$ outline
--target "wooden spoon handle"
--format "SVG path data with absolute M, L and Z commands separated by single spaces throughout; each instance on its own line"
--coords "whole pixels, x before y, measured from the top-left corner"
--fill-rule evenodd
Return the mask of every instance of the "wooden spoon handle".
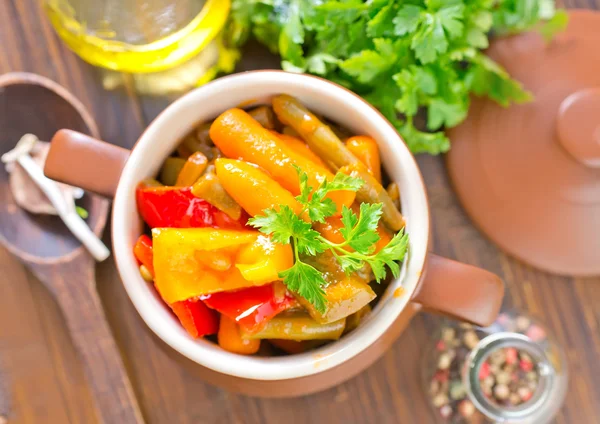
M 56 265 L 37 274 L 53 292 L 62 310 L 73 341 L 83 363 L 88 382 L 94 398 L 98 418 L 102 424 L 131 424 L 144 423 L 143 418 L 117 346 L 112 335 L 95 286 L 95 274 L 94 263 L 89 255 L 83 254 L 68 263 Z

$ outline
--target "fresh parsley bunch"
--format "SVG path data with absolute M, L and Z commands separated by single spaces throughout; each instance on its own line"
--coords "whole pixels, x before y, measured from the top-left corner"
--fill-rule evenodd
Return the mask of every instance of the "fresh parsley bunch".
M 469 94 L 487 96 L 505 106 L 531 100 L 531 95 L 503 69 L 482 52 L 488 45 L 489 33 L 507 34 L 538 28 L 547 38 L 566 26 L 567 18 L 565 11 L 555 11 L 554 0 L 367 0 L 233 0 L 231 18 L 226 28 L 226 39 L 232 46 L 241 45 L 251 33 L 274 52 L 281 55 L 283 69 L 294 72 L 307 72 L 320 75 L 355 91 L 379 109 L 398 130 L 412 151 L 436 154 L 447 151 L 450 144 L 442 129 L 455 126 L 465 119 L 469 108 Z
M 314 222 L 324 223 L 325 219 L 335 214 L 336 206 L 331 199 L 325 197 L 329 192 L 340 190 L 357 191 L 363 184 L 362 180 L 338 173 L 330 183 L 325 179 L 315 191 L 308 184 L 307 174 L 298 169 L 301 193 L 296 198 L 303 208 L 298 215 L 288 206 L 265 210 L 264 215 L 251 218 L 248 223 L 262 232 L 270 235 L 273 241 L 284 244 L 291 244 L 294 252 L 294 265 L 279 275 L 290 290 L 297 293 L 315 306 L 318 311 L 326 312 L 326 300 L 323 287 L 328 285 L 322 273 L 311 265 L 303 261 L 302 257 L 315 256 L 326 251 L 330 251 L 346 274 L 357 272 L 367 264 L 371 267 L 377 283 L 386 277 L 386 265 L 396 278 L 400 272 L 400 267 L 397 261 L 403 261 L 408 245 L 408 235 L 402 230 L 396 234 L 385 247 L 375 254 L 375 245 L 380 239 L 377 229 L 382 212 L 382 205 L 361 203 L 358 216 L 350 209 L 344 206 L 341 219 L 344 227 L 339 230 L 345 240 L 340 243 L 332 243 L 311 227 Z

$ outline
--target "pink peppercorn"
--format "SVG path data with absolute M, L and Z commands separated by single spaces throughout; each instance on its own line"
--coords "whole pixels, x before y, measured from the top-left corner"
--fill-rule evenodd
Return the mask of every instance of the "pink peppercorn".
M 481 367 L 480 370 L 479 375 L 479 379 L 482 380 L 486 378 L 486 377 L 490 375 L 490 366 L 488 362 L 484 362 Z
M 506 351 L 506 363 L 511 364 L 513 364 L 517 362 L 518 353 L 516 348 L 507 348 Z
M 448 381 L 449 376 L 449 372 L 446 368 L 446 370 L 441 370 L 436 372 L 434 376 L 434 380 L 438 381 L 441 383 Z
M 534 366 L 532 362 L 531 361 L 521 360 L 519 366 L 520 364 L 520 367 L 523 371 L 528 372 L 532 370 Z

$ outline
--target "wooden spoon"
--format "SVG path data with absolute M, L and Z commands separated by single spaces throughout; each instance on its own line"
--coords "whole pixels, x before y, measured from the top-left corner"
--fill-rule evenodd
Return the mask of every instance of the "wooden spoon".
M 101 422 L 108 424 L 143 423 L 143 419 L 119 352 L 108 325 L 95 284 L 95 262 L 86 250 L 57 216 L 33 215 L 19 208 L 15 203 L 8 184 L 8 173 L 0 166 L 0 242 L 26 265 L 54 296 L 63 313 L 72 338 L 83 362 L 87 378 L 94 397 L 97 414 Z M 50 140 L 56 131 L 64 128 L 73 129 L 99 138 L 99 131 L 94 121 L 81 103 L 68 91 L 54 82 L 38 75 L 25 73 L 11 73 L 0 76 L 0 154 L 10 151 L 24 133 L 33 133 L 43 140 Z M 89 211 L 88 225 L 97 235 L 101 235 L 105 225 L 108 211 L 108 200 L 89 194 L 84 197 L 83 207 Z

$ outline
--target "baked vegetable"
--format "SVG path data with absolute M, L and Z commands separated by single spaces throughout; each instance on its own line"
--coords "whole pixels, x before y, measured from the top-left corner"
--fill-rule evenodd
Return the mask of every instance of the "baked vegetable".
M 292 265 L 293 259 L 290 246 L 280 245 L 253 231 L 241 231 L 206 228 L 157 228 L 152 231 L 153 239 L 155 285 L 165 301 L 171 303 L 218 292 L 262 285 L 279 279 L 278 274 Z
M 327 169 L 312 162 L 289 147 L 277 136 L 264 128 L 249 115 L 241 109 L 230 109 L 219 116 L 213 123 L 210 130 L 211 139 L 228 158 L 240 158 L 248 162 L 258 165 L 271 174 L 276 181 L 293 194 L 299 194 L 299 181 L 295 166 L 301 169 L 308 175 L 309 183 L 314 189 L 325 180 L 333 180 L 333 174 Z M 354 200 L 355 193 L 347 191 L 331 192 L 329 196 L 341 211 L 342 206 L 350 206 Z
M 336 340 L 340 338 L 345 328 L 345 318 L 325 324 L 321 324 L 314 320 L 308 315 L 304 313 L 293 312 L 281 314 L 267 322 L 263 329 L 257 332 L 248 332 L 241 328 L 241 337 L 249 340 L 264 339 L 281 339 L 301 341 L 302 340 Z
M 364 136 L 354 136 L 347 139 L 345 143 L 351 153 L 359 159 L 367 168 L 379 183 L 381 183 L 381 165 L 379 151 L 376 141 L 372 137 Z
M 231 159 L 220 158 L 215 161 L 215 165 L 216 173 L 222 185 L 227 192 L 246 212 L 252 216 L 261 215 L 265 209 L 273 208 L 277 208 L 283 205 L 288 206 L 297 213 L 300 213 L 301 206 L 290 192 L 285 189 L 262 170 L 243 161 Z
M 136 189 L 138 212 L 151 229 L 152 239 L 143 234 L 132 248 L 143 278 L 154 286 L 193 338 L 216 334 L 219 346 L 233 354 L 274 355 L 273 345 L 288 353 L 303 352 L 338 338 L 360 325 L 382 288 L 373 289 L 370 282 L 385 283 L 389 271 L 397 278 L 408 247 L 408 237 L 403 230 L 403 218 L 395 206 L 399 201 L 399 193 L 392 184 L 389 194 L 381 185 L 380 157 L 375 140 L 365 136 L 351 136 L 342 128 L 328 127 L 325 120 L 311 113 L 298 101 L 288 96 L 276 96 L 274 101 L 277 114 L 288 126 L 283 127 L 270 107 L 259 107 L 247 113 L 239 109 L 225 111 L 211 123 L 205 123 L 187 135 L 177 148 L 178 157 L 168 157 L 160 174 L 166 186 L 152 179 L 142 181 Z M 262 338 L 271 341 L 260 346 Z

